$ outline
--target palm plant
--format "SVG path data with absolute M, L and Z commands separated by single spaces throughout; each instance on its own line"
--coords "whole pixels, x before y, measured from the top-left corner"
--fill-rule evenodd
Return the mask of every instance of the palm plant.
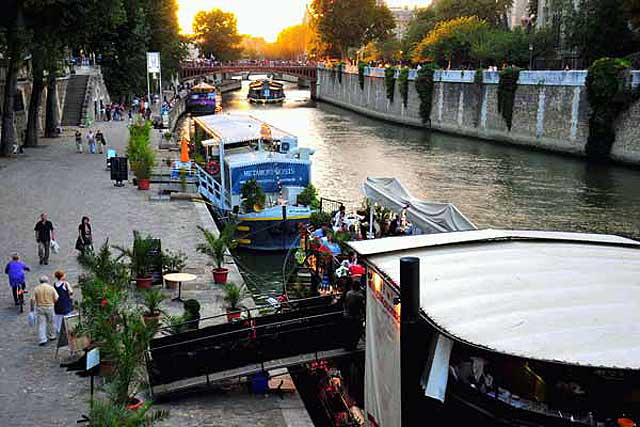
M 146 309 L 145 316 L 150 317 L 155 317 L 159 316 L 163 311 L 159 308 L 161 303 L 167 298 L 159 289 L 152 289 L 146 289 L 141 292 L 143 305 L 144 305 Z
M 149 235 L 142 237 L 141 233 L 135 230 L 133 231 L 134 239 L 133 246 L 130 248 L 125 248 L 121 246 L 114 246 L 114 248 L 121 252 L 119 259 L 125 256 L 129 258 L 131 271 L 135 276 L 137 278 L 143 278 L 150 277 L 150 271 L 152 264 L 152 254 L 156 249 L 156 245 L 153 238 Z
M 196 249 L 201 253 L 210 256 L 215 263 L 217 271 L 221 269 L 224 262 L 224 256 L 227 248 L 232 249 L 237 245 L 233 237 L 235 232 L 236 225 L 229 222 L 223 229 L 218 236 L 217 236 L 209 230 L 198 225 L 198 229 L 202 232 L 206 242 L 197 245 Z
M 247 292 L 245 287 L 242 285 L 236 285 L 235 283 L 229 282 L 224 286 L 225 293 L 224 300 L 228 305 L 228 311 L 238 311 L 240 303 L 245 297 Z
M 149 427 L 169 416 L 169 412 L 165 410 L 151 411 L 151 404 L 147 403 L 134 411 L 127 409 L 126 405 L 116 404 L 107 400 L 97 400 L 92 403 L 89 417 L 91 425 L 107 427 Z

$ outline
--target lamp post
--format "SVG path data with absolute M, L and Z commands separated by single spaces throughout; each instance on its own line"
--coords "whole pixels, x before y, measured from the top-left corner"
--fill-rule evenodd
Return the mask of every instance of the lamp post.
M 533 70 L 533 44 L 531 43 L 530 42 L 528 47 L 529 51 L 529 70 Z

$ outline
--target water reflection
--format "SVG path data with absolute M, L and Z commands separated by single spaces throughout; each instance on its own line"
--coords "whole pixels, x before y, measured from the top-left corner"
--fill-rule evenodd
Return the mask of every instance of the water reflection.
M 416 196 L 431 200 L 453 202 L 477 227 L 537 229 L 612 233 L 640 239 L 640 171 L 616 166 L 588 165 L 583 160 L 400 126 L 367 118 L 328 104 L 309 101 L 309 91 L 297 89 L 294 83 L 286 86 L 287 99 L 283 106 L 255 106 L 246 102 L 246 81 L 244 90 L 224 95 L 225 111 L 247 111 L 276 126 L 296 134 L 302 145 L 315 149 L 312 179 L 323 196 L 359 202 L 362 198 L 361 187 L 366 176 L 397 176 Z

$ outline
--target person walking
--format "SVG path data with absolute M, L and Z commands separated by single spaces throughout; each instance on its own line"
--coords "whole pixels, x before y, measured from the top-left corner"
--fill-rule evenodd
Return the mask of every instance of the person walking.
M 87 135 L 88 146 L 91 154 L 95 154 L 96 150 L 96 140 L 95 135 L 91 129 Z
M 76 243 L 76 249 L 80 251 L 81 255 L 85 255 L 88 250 L 93 251 L 92 240 L 92 229 L 90 223 L 90 218 L 84 215 L 78 228 L 79 234 Z
M 73 311 L 73 301 L 71 297 L 73 294 L 73 290 L 70 284 L 66 280 L 66 273 L 62 270 L 57 270 L 54 274 L 57 280 L 54 284 L 54 288 L 57 293 L 58 298 L 54 305 L 54 324 L 56 333 L 59 334 L 64 316 L 67 315 Z
M 82 135 L 78 128 L 75 133 L 75 139 L 76 149 L 78 153 L 82 153 L 83 152 L 82 139 Z
M 54 317 L 54 306 L 59 298 L 57 293 L 53 286 L 49 285 L 49 280 L 47 276 L 41 276 L 39 282 L 41 283 L 34 289 L 31 300 L 31 311 L 35 311 L 37 324 L 38 338 L 38 345 L 42 346 L 46 345 L 47 341 L 56 339 L 56 333 L 53 321 Z
M 26 283 L 24 271 L 30 271 L 30 267 L 21 261 L 19 256 L 17 253 L 12 256 L 12 260 L 5 266 L 5 274 L 7 274 L 9 279 L 9 285 L 12 289 L 12 293 L 15 305 L 19 305 L 18 294 L 19 291 L 24 291 L 26 287 L 25 283 Z
M 98 147 L 98 152 L 102 155 L 105 149 L 106 151 L 106 140 L 103 133 L 102 134 L 101 130 L 97 130 L 95 137 Z
M 51 221 L 48 220 L 48 212 L 43 212 L 40 217 L 40 219 L 36 224 L 34 228 L 36 241 L 38 245 L 38 253 L 40 264 L 48 265 L 50 251 L 51 241 L 55 239 L 55 230 Z
M 344 303 L 344 315 L 346 326 L 350 333 L 350 339 L 345 346 L 348 350 L 355 350 L 361 338 L 363 330 L 363 322 L 365 306 L 365 297 L 360 287 L 359 281 L 352 281 L 352 289 L 345 294 Z

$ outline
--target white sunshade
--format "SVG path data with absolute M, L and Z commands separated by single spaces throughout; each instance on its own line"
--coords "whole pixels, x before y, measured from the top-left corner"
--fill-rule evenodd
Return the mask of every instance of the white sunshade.
M 214 115 L 201 116 L 193 119 L 197 123 L 206 131 L 210 138 L 203 142 L 204 147 L 217 144 L 222 141 L 226 144 L 238 143 L 258 140 L 261 136 L 261 126 L 266 123 L 250 115 L 232 114 L 218 114 Z M 273 139 L 279 140 L 286 136 L 295 138 L 293 135 L 269 125 Z
M 407 189 L 396 178 L 386 177 L 368 177 L 363 186 L 363 191 L 367 198 L 387 208 L 398 212 L 408 206 L 406 213 L 407 218 L 426 233 L 434 233 L 469 230 L 477 228 L 452 204 L 446 203 L 429 202 L 418 199 L 411 195 Z
M 518 231 L 483 230 L 477 231 L 381 239 L 349 243 L 355 251 L 369 253 L 368 260 L 399 284 L 399 257 L 412 256 L 420 258 L 421 309 L 443 332 L 463 341 L 492 350 L 527 358 L 598 367 L 640 369 L 640 243 L 622 237 L 589 234 Z M 377 242 L 378 254 L 369 242 Z

